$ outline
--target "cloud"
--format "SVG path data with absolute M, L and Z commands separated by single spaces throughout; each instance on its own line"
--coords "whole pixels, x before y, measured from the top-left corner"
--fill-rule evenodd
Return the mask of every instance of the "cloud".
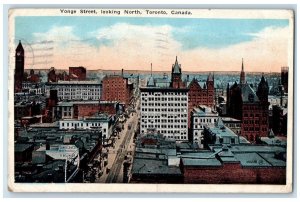
M 280 71 L 281 66 L 288 66 L 288 42 L 291 35 L 288 27 L 278 28 L 280 27 L 267 27 L 258 33 L 250 33 L 254 36 L 253 40 L 229 46 L 225 48 L 214 49 L 202 48 L 200 47 L 191 51 L 185 51 L 183 55 L 182 62 L 186 68 L 187 67 L 200 71 L 206 71 L 210 69 L 216 69 L 220 71 L 226 71 L 230 70 L 235 71 L 239 71 L 241 67 L 241 61 L 244 57 L 246 71 L 255 71 L 259 72 Z M 189 59 L 193 57 L 193 61 Z
M 82 39 L 74 34 L 74 28 L 69 26 L 53 27 L 45 33 L 34 33 L 34 39 L 37 41 L 55 41 L 52 45 L 54 48 L 51 66 L 59 68 L 66 68 L 81 65 L 91 69 L 138 69 L 149 70 L 152 62 L 154 70 L 170 71 L 176 55 L 177 55 L 184 71 L 239 71 L 241 67 L 241 59 L 244 58 L 246 71 L 280 71 L 280 67 L 287 65 L 288 38 L 290 35 L 288 27 L 267 27 L 257 33 L 246 33 L 253 38 L 251 40 L 220 48 L 197 47 L 192 49 L 185 49 L 183 41 L 177 40 L 174 34 L 177 28 L 167 25 L 159 25 L 155 26 L 147 24 L 143 25 L 137 25 L 125 23 L 117 23 L 91 32 L 87 35 L 88 39 Z M 190 37 L 189 43 L 193 43 L 194 38 Z M 182 34 L 187 31 L 186 29 Z

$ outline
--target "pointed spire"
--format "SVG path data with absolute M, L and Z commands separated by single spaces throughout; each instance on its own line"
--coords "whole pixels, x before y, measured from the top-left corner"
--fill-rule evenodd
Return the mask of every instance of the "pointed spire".
M 207 80 L 208 81 L 213 81 L 213 77 L 211 73 L 209 73 Z
M 246 83 L 245 79 L 245 75 L 244 68 L 243 57 L 242 59 L 242 69 L 240 75 L 240 84 L 245 84 Z
M 19 42 L 19 43 L 16 49 L 16 51 L 24 51 L 21 41 L 20 39 Z
M 242 57 L 242 72 L 244 72 L 244 68 L 243 59 Z
M 178 64 L 177 55 L 176 57 L 175 64 L 173 64 L 172 69 L 172 73 L 181 74 L 181 66 L 182 65 Z

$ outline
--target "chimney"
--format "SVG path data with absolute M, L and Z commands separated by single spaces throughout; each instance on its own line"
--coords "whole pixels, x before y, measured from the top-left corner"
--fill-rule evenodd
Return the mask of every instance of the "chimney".
M 124 76 L 124 69 L 122 67 L 122 71 L 121 74 L 123 78 Z

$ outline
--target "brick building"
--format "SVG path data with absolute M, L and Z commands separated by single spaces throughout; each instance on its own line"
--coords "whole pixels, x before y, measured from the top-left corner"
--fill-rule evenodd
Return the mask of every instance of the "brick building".
M 227 112 L 228 116 L 238 119 L 242 121 L 241 126 L 241 135 L 245 137 L 248 141 L 254 142 L 260 138 L 258 137 L 264 137 L 268 135 L 269 121 L 269 113 L 268 108 L 269 104 L 268 99 L 268 93 L 269 89 L 268 84 L 263 75 L 259 84 L 257 92 L 255 93 L 251 86 L 246 82 L 245 77 L 244 66 L 242 62 L 242 69 L 240 79 L 240 83 L 235 82 L 231 87 L 227 86 Z
M 180 167 L 183 174 L 184 183 L 211 184 L 286 184 L 286 155 L 284 147 L 274 146 L 235 145 L 229 148 L 226 146 L 212 146 L 210 151 L 187 154 L 182 154 L 182 157 L 180 161 Z
M 118 102 L 110 101 L 100 101 L 99 104 L 99 111 L 102 113 L 106 113 L 110 115 L 115 115 L 119 109 L 119 104 Z
M 129 83 L 127 78 L 124 78 L 122 73 L 122 75 L 109 75 L 105 76 L 102 80 L 102 89 L 101 100 L 104 101 L 116 101 L 127 106 L 129 105 L 133 97 L 133 84 Z
M 69 76 L 70 80 L 86 80 L 86 68 L 85 68 L 81 66 L 77 67 L 69 67 Z
M 191 128 L 191 111 L 192 113 L 194 107 L 196 107 L 200 105 L 205 105 L 212 108 L 214 105 L 214 93 L 215 95 L 214 86 L 214 77 L 210 73 L 205 83 L 201 82 L 198 82 L 198 80 L 194 78 L 189 82 L 188 80 L 187 83 L 189 90 L 188 94 L 189 104 L 188 108 L 189 112 L 188 121 L 189 128 Z

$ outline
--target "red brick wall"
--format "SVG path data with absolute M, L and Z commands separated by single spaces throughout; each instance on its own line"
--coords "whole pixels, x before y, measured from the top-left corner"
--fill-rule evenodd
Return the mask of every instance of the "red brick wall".
M 184 177 L 184 183 L 193 183 L 216 184 L 273 184 L 285 184 L 286 178 L 286 168 L 244 168 L 240 167 L 240 164 L 225 164 L 220 167 L 183 167 Z
M 75 118 L 87 116 L 92 116 L 96 113 L 99 112 L 99 105 L 97 104 L 76 104 L 76 108 L 74 105 L 74 109 L 77 111 L 73 113 L 76 114 L 76 117 L 73 118 Z
M 112 115 L 115 115 L 116 113 L 115 103 L 100 103 L 99 107 L 99 111 L 105 113 Z
M 117 101 L 121 103 L 125 103 L 125 105 L 128 105 L 130 101 L 132 95 L 132 91 L 129 87 L 127 79 L 125 79 L 121 76 L 107 76 L 103 78 L 102 83 L 102 89 L 101 100 L 108 101 Z
M 268 108 L 265 106 L 260 104 L 260 103 L 257 103 L 253 104 L 243 104 L 243 110 L 242 108 L 243 114 L 242 118 L 241 131 L 241 135 L 245 137 L 249 141 L 253 142 L 255 141 L 257 137 L 266 137 L 268 134 L 268 118 L 269 120 L 268 113 Z

